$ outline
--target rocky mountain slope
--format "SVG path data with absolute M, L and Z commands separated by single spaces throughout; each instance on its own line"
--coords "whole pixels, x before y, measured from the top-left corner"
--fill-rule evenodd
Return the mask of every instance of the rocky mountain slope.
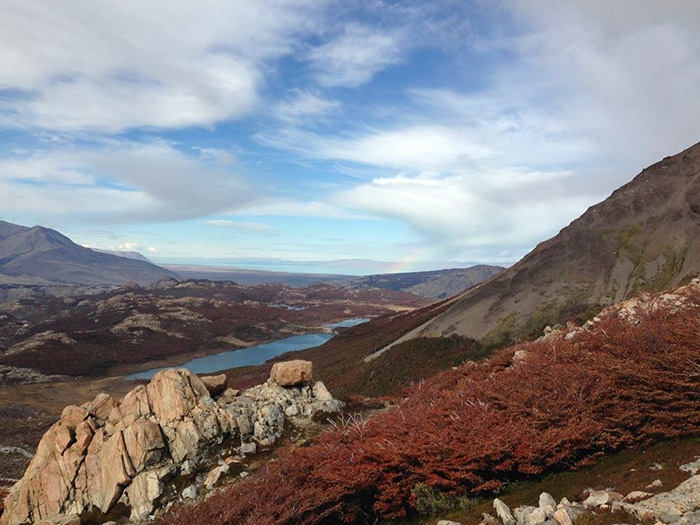
M 0 221 L 0 285 L 95 284 L 122 284 L 132 281 L 142 284 L 148 284 L 164 277 L 177 277 L 175 273 L 148 262 L 94 251 L 76 244 L 65 236 L 54 230 L 40 226 L 26 227 Z
M 553 238 L 541 243 L 518 263 L 482 284 L 463 293 L 451 307 L 409 335 L 436 337 L 454 334 L 497 342 L 507 342 L 525 334 L 540 332 L 545 325 L 560 323 L 572 318 L 581 319 L 602 306 L 612 304 L 641 291 L 657 291 L 683 283 L 700 273 L 700 143 L 646 168 L 629 183 L 618 189 L 606 200 L 592 207 Z

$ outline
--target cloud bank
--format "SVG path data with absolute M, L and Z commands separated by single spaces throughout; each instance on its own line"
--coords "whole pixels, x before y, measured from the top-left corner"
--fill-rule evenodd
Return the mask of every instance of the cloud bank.
M 86 233 L 93 223 L 112 231 L 120 244 L 136 243 L 167 254 L 171 246 L 203 256 L 218 257 L 218 250 L 255 250 L 254 256 L 277 256 L 276 249 L 312 257 L 407 259 L 422 251 L 442 260 L 514 261 L 651 163 L 695 143 L 700 115 L 700 6 L 693 0 L 661 4 L 655 0 L 573 1 L 423 2 L 419 1 L 340 3 L 318 0 L 205 1 L 89 2 L 8 0 L 0 5 L 0 135 L 0 214 L 21 223 L 42 222 Z

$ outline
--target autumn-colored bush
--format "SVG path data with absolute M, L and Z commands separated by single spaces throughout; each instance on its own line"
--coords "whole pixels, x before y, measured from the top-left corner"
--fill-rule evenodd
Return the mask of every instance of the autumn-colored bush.
M 681 311 L 651 301 L 640 307 L 633 317 L 610 313 L 590 331 L 578 331 L 572 339 L 556 336 L 511 347 L 478 364 L 471 363 L 418 383 L 403 404 L 369 419 L 345 418 L 320 435 L 311 446 L 282 454 L 246 480 L 196 506 L 167 517 L 167 524 L 205 523 L 209 525 L 261 523 L 278 524 L 374 523 L 376 519 L 402 516 L 415 511 L 421 493 L 481 496 L 501 489 L 506 483 L 583 465 L 601 454 L 666 438 L 697 434 L 700 427 L 700 308 L 696 297 L 690 297 Z

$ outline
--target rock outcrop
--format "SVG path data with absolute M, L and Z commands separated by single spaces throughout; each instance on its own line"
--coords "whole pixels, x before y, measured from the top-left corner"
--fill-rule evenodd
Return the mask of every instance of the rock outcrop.
M 587 498 L 582 502 L 571 502 L 564 497 L 558 504 L 549 493 L 541 493 L 538 507 L 528 506 L 520 506 L 512 510 L 500 499 L 494 499 L 493 506 L 497 519 L 489 515 L 485 515 L 481 525 L 570 525 L 581 515 L 593 510 L 613 512 L 623 510 L 640 521 L 656 522 L 657 525 L 671 524 L 684 525 L 697 525 L 700 521 L 700 477 L 697 473 L 700 468 L 700 460 L 681 466 L 680 469 L 691 473 L 691 477 L 670 491 L 653 494 L 648 492 L 634 491 L 624 496 L 612 490 L 589 490 Z M 657 488 L 660 482 L 651 485 Z
M 168 369 L 157 374 L 147 386 L 137 386 L 119 401 L 101 393 L 91 402 L 78 406 L 68 406 L 63 410 L 60 420 L 47 431 L 22 479 L 12 488 L 4 503 L 5 509 L 0 525 L 18 525 L 28 523 L 62 523 L 68 521 L 78 523 L 83 516 L 93 522 L 103 522 L 128 514 L 133 522 L 145 519 L 166 499 L 174 494 L 177 479 L 191 474 L 198 465 L 206 466 L 206 451 L 217 445 L 226 446 L 232 455 L 254 453 L 258 446 L 270 446 L 281 436 L 286 419 L 298 424 L 320 412 L 336 412 L 343 404 L 332 398 L 323 384 L 307 381 L 286 388 L 271 380 L 241 393 L 228 388 L 216 400 L 209 394 L 224 389 L 221 377 L 202 380 L 185 369 Z M 229 470 L 227 463 L 220 469 L 216 479 Z M 187 487 L 187 498 L 198 489 Z M 207 480 L 207 488 L 211 488 L 216 481 Z

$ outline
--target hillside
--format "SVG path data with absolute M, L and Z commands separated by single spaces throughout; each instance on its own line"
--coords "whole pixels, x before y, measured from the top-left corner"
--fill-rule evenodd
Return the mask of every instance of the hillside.
M 192 280 L 179 282 L 173 279 L 164 279 L 148 288 L 130 285 L 99 293 L 62 297 L 40 294 L 0 303 L 0 386 L 60 379 L 55 376 L 98 377 L 148 369 L 165 360 L 165 364 L 178 364 L 200 356 L 251 346 L 296 335 L 322 331 L 321 325 L 351 318 L 364 318 L 413 309 L 426 304 L 428 299 L 405 293 L 374 289 L 344 290 L 328 285 L 294 288 L 278 285 L 243 286 L 236 283 Z
M 412 333 L 409 337 L 457 335 L 503 343 L 514 340 L 523 335 L 539 333 L 547 325 L 553 325 L 573 318 L 582 319 L 600 307 L 622 300 L 642 291 L 657 291 L 686 282 L 700 273 L 700 143 L 672 157 L 668 157 L 644 170 L 629 183 L 618 189 L 606 200 L 592 207 L 553 238 L 543 242 L 516 264 L 479 286 L 464 292 L 451 307 Z
M 600 456 L 670 438 L 698 435 L 700 400 L 697 395 L 697 358 L 700 346 L 696 333 L 700 304 L 700 283 L 696 282 L 664 294 L 646 295 L 604 310 L 584 327 L 571 326 L 548 334 L 535 341 L 511 347 L 480 363 L 468 362 L 417 384 L 399 405 L 368 418 L 353 416 L 342 419 L 307 446 L 282 451 L 266 467 L 194 507 L 184 506 L 174 515 L 166 516 L 158 523 L 227 525 L 264 522 L 276 525 L 346 523 L 376 523 L 380 520 L 416 515 L 427 501 L 451 498 L 468 506 L 472 497 L 492 496 L 513 482 L 540 479 L 541 475 L 587 466 Z
M 175 273 L 143 260 L 138 260 L 94 251 L 76 244 L 67 237 L 52 229 L 36 226 L 31 228 L 0 221 L 0 285 L 33 285 L 66 284 L 80 285 L 93 284 L 110 284 L 119 285 L 131 281 L 141 284 L 147 284 L 164 277 L 178 277 Z

